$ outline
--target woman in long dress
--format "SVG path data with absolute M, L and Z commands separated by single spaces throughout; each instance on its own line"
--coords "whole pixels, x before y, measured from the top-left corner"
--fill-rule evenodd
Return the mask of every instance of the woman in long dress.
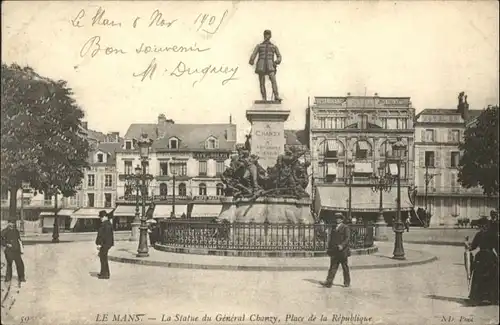
M 471 286 L 469 296 L 470 304 L 498 304 L 498 253 L 495 249 L 497 246 L 497 238 L 490 229 L 490 222 L 485 218 L 481 218 L 479 222 L 480 229 L 469 246 L 470 251 L 480 248 L 475 255 L 471 268 L 472 272 Z

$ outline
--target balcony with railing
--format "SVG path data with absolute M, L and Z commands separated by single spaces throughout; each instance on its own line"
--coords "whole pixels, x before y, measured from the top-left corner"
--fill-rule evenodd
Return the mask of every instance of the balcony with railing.
M 429 185 L 427 188 L 427 195 L 463 195 L 480 196 L 484 196 L 483 190 L 478 187 L 470 188 L 466 188 L 459 186 L 452 186 L 444 187 L 446 186 L 437 187 Z M 417 189 L 417 195 L 420 196 L 425 195 L 426 190 L 425 186 L 419 186 L 415 189 Z

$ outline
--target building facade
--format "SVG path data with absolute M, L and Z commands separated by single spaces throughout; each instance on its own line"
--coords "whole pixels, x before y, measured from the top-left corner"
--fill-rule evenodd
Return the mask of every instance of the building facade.
M 430 225 L 444 225 L 448 226 L 455 225 L 458 217 L 467 217 L 475 219 L 482 215 L 489 215 L 490 210 L 497 208 L 498 197 L 490 198 L 485 197 L 481 188 L 463 188 L 458 181 L 458 167 L 461 155 L 458 144 L 463 140 L 466 125 L 475 119 L 482 111 L 472 110 L 464 113 L 453 109 L 425 109 L 416 116 L 415 123 L 415 154 L 416 158 L 415 175 L 415 184 L 417 188 L 416 206 L 425 209 L 431 213 Z
M 406 145 L 407 152 L 401 164 L 401 175 L 402 183 L 401 205 L 404 212 L 410 208 L 407 189 L 412 182 L 414 167 L 414 129 L 413 124 L 415 112 L 408 97 L 362 97 L 349 95 L 344 97 L 315 97 L 313 105 L 309 107 L 306 116 L 306 128 L 309 133 L 313 180 L 314 208 L 319 217 L 328 217 L 337 211 L 346 212 L 348 208 L 348 191 L 346 167 L 347 162 L 354 164 L 352 184 L 351 188 L 352 194 L 351 208 L 353 217 L 375 221 L 380 209 L 380 194 L 371 190 L 370 176 L 376 174 L 381 164 L 385 165 L 384 172 L 397 173 L 394 163 L 385 160 L 391 156 L 393 142 L 400 140 Z M 383 204 L 384 218 L 391 220 L 396 209 L 396 190 L 394 185 L 392 190 L 383 194 Z
M 150 152 L 147 170 L 154 178 L 150 183 L 148 189 L 148 200 L 156 204 L 154 213 L 155 217 L 170 217 L 175 208 L 175 216 L 189 215 L 193 217 L 211 215 L 217 215 L 221 208 L 220 200 L 225 194 L 224 186 L 219 178 L 228 164 L 236 146 L 236 125 L 231 123 L 225 124 L 176 124 L 161 114 L 155 124 L 134 124 L 130 126 L 124 138 L 123 146 L 117 151 L 116 168 L 118 175 L 118 190 L 119 204 L 124 206 L 114 213 L 120 215 L 133 215 L 135 211 L 135 191 L 133 187 L 128 187 L 125 181 L 126 175 L 134 173 L 134 169 L 141 163 L 136 139 L 140 138 L 142 133 L 146 133 L 148 137 L 154 140 Z M 199 203 L 194 212 L 192 202 Z

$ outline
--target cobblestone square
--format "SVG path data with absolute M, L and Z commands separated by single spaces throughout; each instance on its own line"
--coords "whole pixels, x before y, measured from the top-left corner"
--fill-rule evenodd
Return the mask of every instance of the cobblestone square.
M 125 324 L 135 320 L 142 324 L 184 323 L 271 324 L 278 322 L 282 324 L 442 324 L 462 324 L 467 320 L 467 324 L 498 324 L 498 306 L 464 307 L 463 302 L 467 295 L 467 287 L 462 259 L 463 249 L 458 247 L 406 244 L 407 249 L 429 252 L 437 256 L 439 261 L 411 267 L 352 271 L 352 288 L 341 288 L 342 278 L 338 275 L 331 289 L 322 288 L 318 283 L 325 279 L 326 273 L 317 271 L 272 272 L 183 269 L 149 266 L 111 262 L 111 279 L 106 281 L 95 278 L 99 265 L 93 242 L 76 242 L 52 245 L 41 244 L 26 246 L 24 258 L 27 269 L 27 282 L 10 300 L 15 302 L 4 318 L 4 324 L 18 324 L 27 320 L 32 324 L 91 324 L 102 323 Z M 114 250 L 120 249 L 127 242 L 118 242 Z

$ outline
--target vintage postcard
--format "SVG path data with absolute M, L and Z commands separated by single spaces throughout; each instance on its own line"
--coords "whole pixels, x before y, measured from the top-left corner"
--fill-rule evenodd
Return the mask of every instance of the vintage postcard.
M 6 325 L 157 324 L 369 325 L 374 324 L 498 324 L 499 227 L 498 208 L 499 3 L 495 1 L 3 1 L 2 6 L 1 137 L 1 322 Z

